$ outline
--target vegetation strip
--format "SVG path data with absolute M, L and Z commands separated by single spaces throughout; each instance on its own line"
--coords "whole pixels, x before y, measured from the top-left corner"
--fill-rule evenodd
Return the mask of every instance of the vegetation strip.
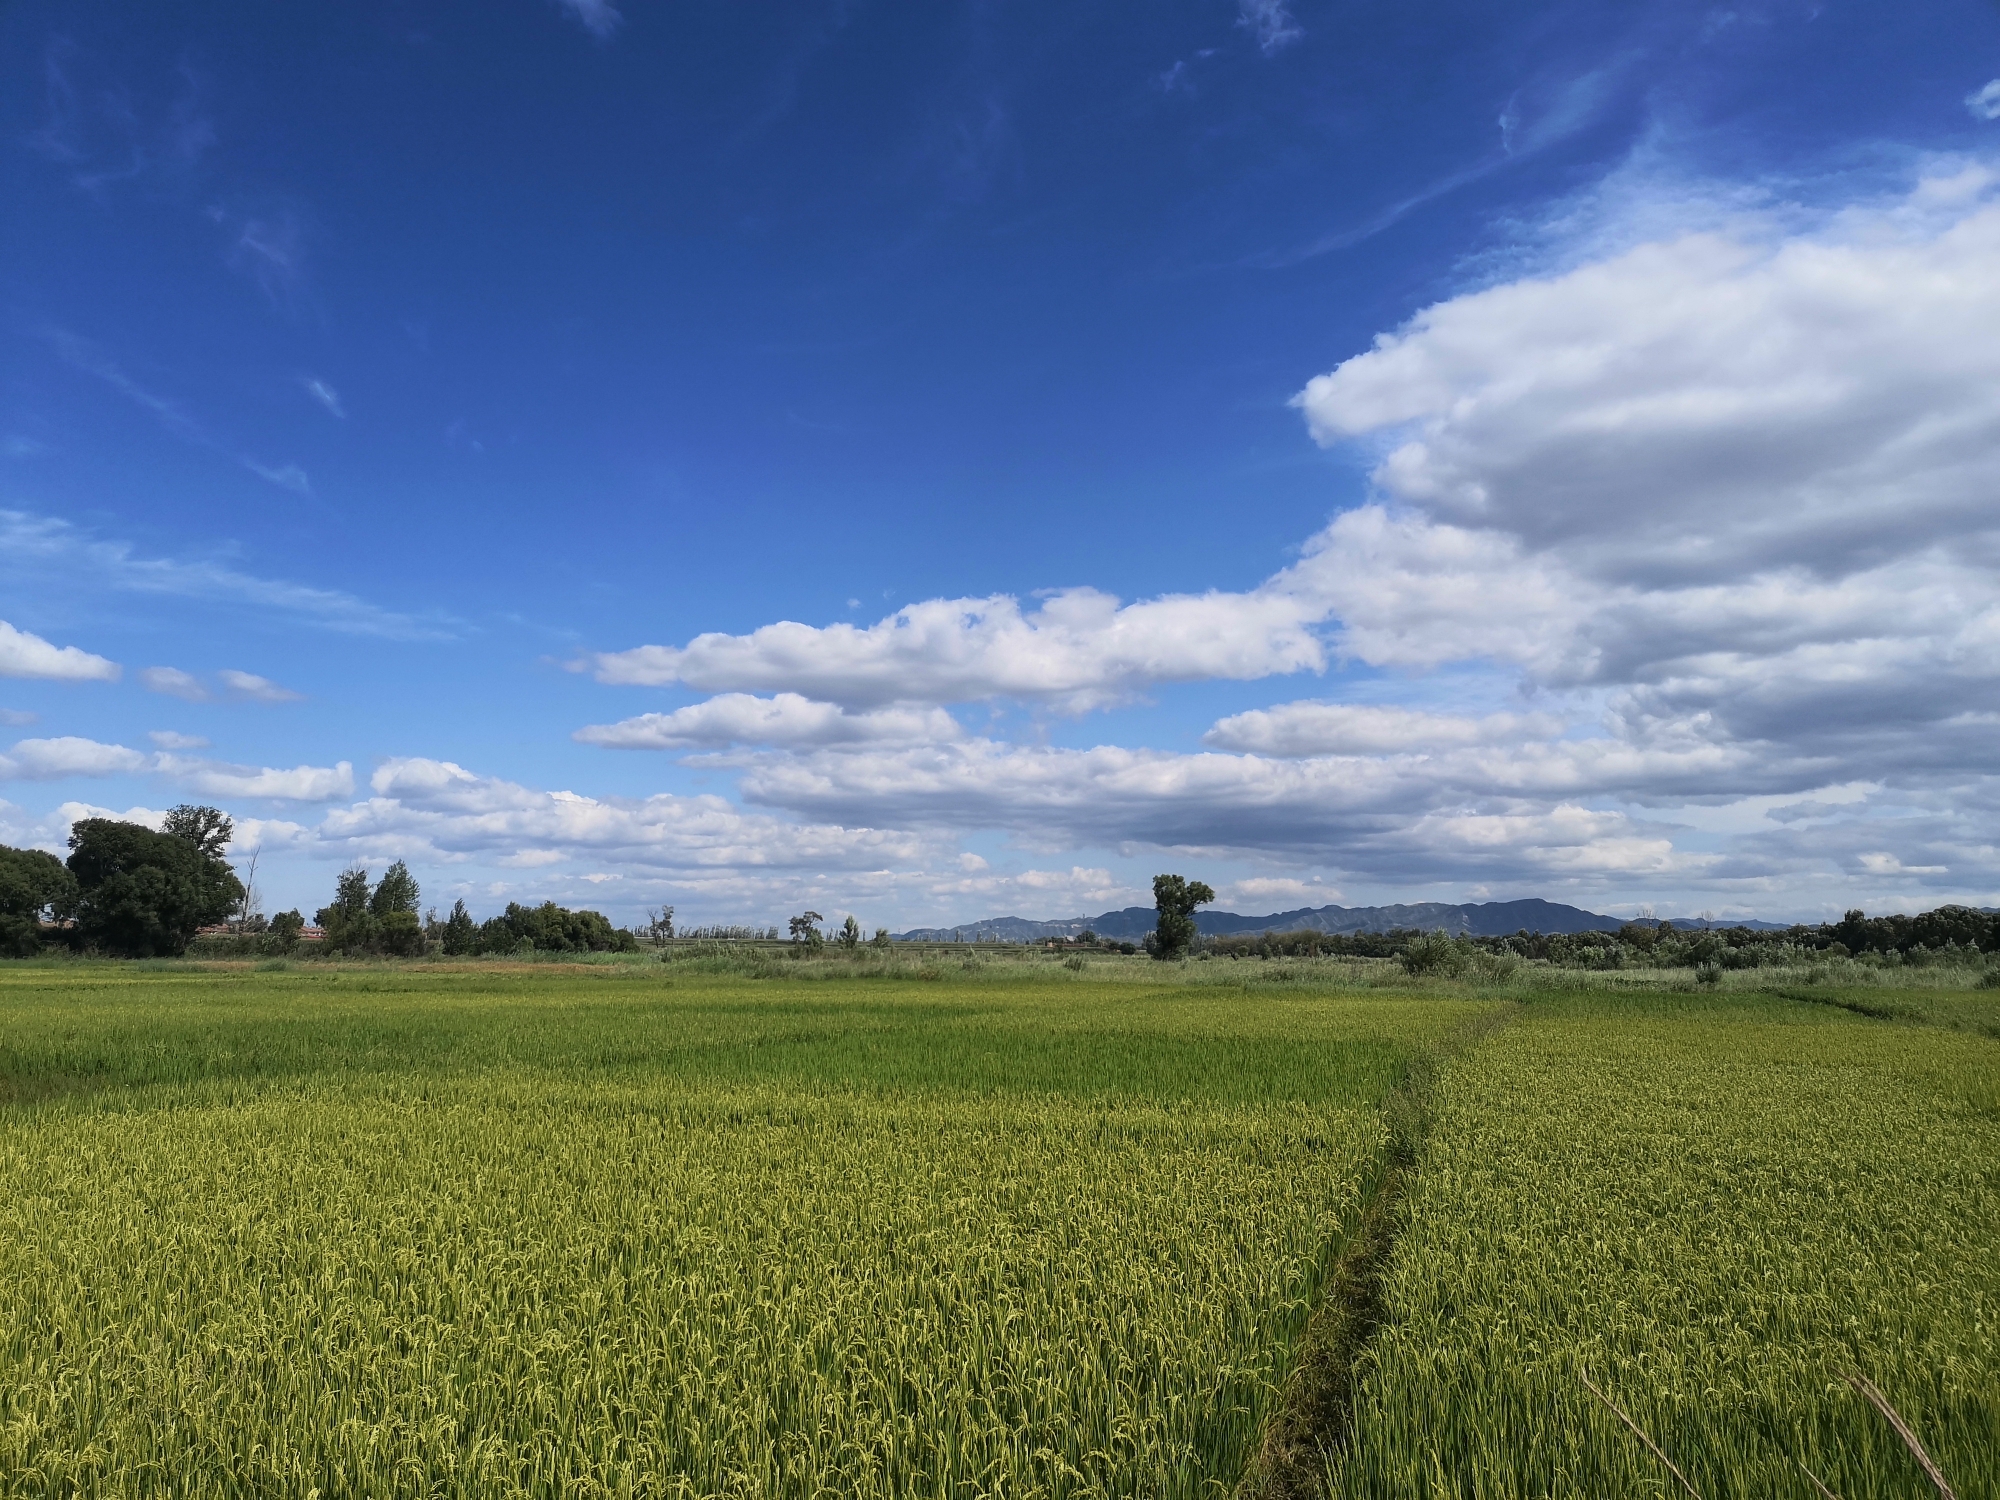
M 1433 1122 L 1443 1059 L 1477 1043 L 1513 1017 L 1509 1010 L 1480 1017 L 1460 1028 L 1443 1044 L 1412 1057 L 1396 1087 L 1383 1099 L 1382 1112 L 1388 1135 L 1357 1221 L 1340 1245 L 1298 1347 L 1282 1395 L 1238 1491 L 1238 1500 L 1313 1500 L 1325 1494 L 1326 1465 L 1351 1439 L 1358 1366 L 1383 1321 L 1382 1280 L 1395 1244 L 1402 1204 L 1424 1140 Z

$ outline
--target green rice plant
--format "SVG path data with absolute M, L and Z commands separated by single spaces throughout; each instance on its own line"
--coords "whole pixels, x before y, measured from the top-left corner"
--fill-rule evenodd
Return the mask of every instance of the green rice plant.
M 1388 1144 L 1379 1101 L 1411 1059 L 1483 1009 L 1458 1001 L 1106 984 L 1060 972 L 923 985 L 722 980 L 655 963 L 621 969 L 493 966 L 206 971 L 89 967 L 0 971 L 0 1494 L 128 1496 L 1220 1495 L 1235 1484 L 1284 1379 L 1292 1346 Z
M 2000 1065 L 2000 1044 L 1968 1032 L 1880 1021 L 1840 1008 L 1725 990 L 1700 996 L 1577 994 L 1536 1001 L 1510 1026 L 1449 1065 L 1382 1294 L 1387 1319 L 1363 1362 L 1353 1441 L 1330 1464 L 1327 1483 L 1337 1497 L 1654 1495 L 1680 1491 L 1671 1471 L 1629 1431 L 1623 1413 L 1707 1500 L 1834 1493 L 1851 1500 L 1933 1495 L 1921 1463 L 1847 1377 L 1874 1382 L 1961 1495 L 2000 1495 Z

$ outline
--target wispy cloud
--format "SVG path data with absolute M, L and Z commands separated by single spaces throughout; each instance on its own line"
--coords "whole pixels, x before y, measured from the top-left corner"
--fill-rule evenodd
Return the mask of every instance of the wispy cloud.
M 302 695 L 259 675 L 232 669 L 223 669 L 218 674 L 232 696 L 243 700 L 269 704 L 298 701 Z
M 190 703 L 209 702 L 211 695 L 207 688 L 194 675 L 173 667 L 155 666 L 144 669 L 138 673 L 139 683 L 149 691 L 177 698 Z
M 1500 138 L 1495 148 L 1464 167 L 1445 174 L 1360 221 L 1288 250 L 1265 252 L 1245 258 L 1240 264 L 1254 269 L 1281 269 L 1359 244 L 1387 230 L 1418 209 L 1522 159 L 1529 158 L 1589 128 L 1616 97 L 1621 82 L 1635 69 L 1641 54 L 1632 51 L 1600 67 L 1551 85 L 1516 90 L 1496 119 Z
M 46 337 L 59 356 L 69 365 L 100 380 L 154 416 L 169 431 L 193 445 L 221 454 L 264 480 L 303 496 L 311 493 L 307 475 L 297 464 L 267 465 L 252 456 L 235 451 L 211 435 L 179 403 L 138 383 L 116 362 L 86 340 L 61 329 L 48 329 Z
M 148 738 L 161 750 L 184 751 L 206 749 L 210 743 L 207 739 L 197 736 L 192 736 L 173 731 L 149 731 Z
M 442 613 L 415 615 L 387 610 L 342 591 L 252 575 L 219 560 L 140 557 L 130 543 L 94 537 L 63 520 L 0 509 L 0 578 L 10 573 L 46 584 L 54 574 L 67 577 L 73 586 L 93 585 L 125 592 L 209 601 L 273 612 L 328 631 L 401 640 L 452 640 L 463 633 L 463 623 Z
M 1291 14 L 1284 0 L 1239 0 L 1238 25 L 1250 31 L 1265 55 L 1270 57 L 1304 38 L 1305 32 Z
M 273 484 L 302 496 L 310 496 L 312 492 L 308 476 L 302 468 L 295 464 L 276 466 L 267 465 L 246 456 L 240 460 L 246 469 Z
M 623 24 L 623 17 L 614 0 L 557 0 L 558 6 L 600 40 L 609 40 Z
M 1995 79 L 1969 95 L 1964 102 L 1974 117 L 1989 121 L 2000 119 L 2000 79 Z
M 337 392 L 323 381 L 312 377 L 305 377 L 302 383 L 309 394 L 334 417 L 344 419 L 346 415 L 343 404 Z
M 202 107 L 199 79 L 185 66 L 178 70 L 180 90 L 165 108 L 143 101 L 118 82 L 94 76 L 87 86 L 78 84 L 78 74 L 93 74 L 92 60 L 70 40 L 58 39 L 43 54 L 44 113 L 41 125 L 26 138 L 31 149 L 69 171 L 72 184 L 97 198 L 121 183 L 164 183 L 191 174 L 217 140 L 215 129 Z
M 21 630 L 0 619 L 0 677 L 69 681 L 114 681 L 121 675 L 119 666 L 105 658 L 73 646 L 58 647 L 39 636 Z

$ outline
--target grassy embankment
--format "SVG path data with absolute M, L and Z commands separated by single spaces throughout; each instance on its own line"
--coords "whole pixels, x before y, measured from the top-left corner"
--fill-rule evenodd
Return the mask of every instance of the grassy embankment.
M 0 968 L 0 1492 L 49 1495 L 434 1494 L 1222 1494 L 1242 1473 L 1318 1285 L 1377 1171 L 1388 1132 L 1378 1105 L 1409 1061 L 1487 1007 L 1456 1000 L 1184 988 L 1142 968 L 1102 981 L 1060 969 L 965 973 L 931 983 L 775 984 L 659 964 L 597 968 L 304 967 L 287 971 L 67 964 Z

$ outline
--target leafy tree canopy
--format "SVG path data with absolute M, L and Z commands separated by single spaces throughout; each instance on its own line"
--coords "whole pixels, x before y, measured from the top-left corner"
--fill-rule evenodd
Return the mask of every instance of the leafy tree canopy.
M 182 833 L 156 833 L 137 824 L 104 819 L 85 819 L 72 826 L 67 866 L 76 883 L 75 912 L 79 940 L 117 956 L 144 957 L 181 954 L 198 928 L 223 921 L 244 897 L 244 888 L 219 851 L 228 841 L 229 819 L 212 808 L 178 808 L 168 821 Z
M 1177 874 L 1156 875 L 1153 883 L 1158 917 L 1155 936 L 1154 957 L 1164 959 L 1182 956 L 1191 947 L 1197 934 L 1193 913 L 1199 905 L 1213 902 L 1216 898 L 1212 889 L 1204 882 L 1190 881 Z
M 168 811 L 161 831 L 166 835 L 182 839 L 192 844 L 205 855 L 214 858 L 221 858 L 233 835 L 233 821 L 224 813 L 214 807 L 181 804 Z

